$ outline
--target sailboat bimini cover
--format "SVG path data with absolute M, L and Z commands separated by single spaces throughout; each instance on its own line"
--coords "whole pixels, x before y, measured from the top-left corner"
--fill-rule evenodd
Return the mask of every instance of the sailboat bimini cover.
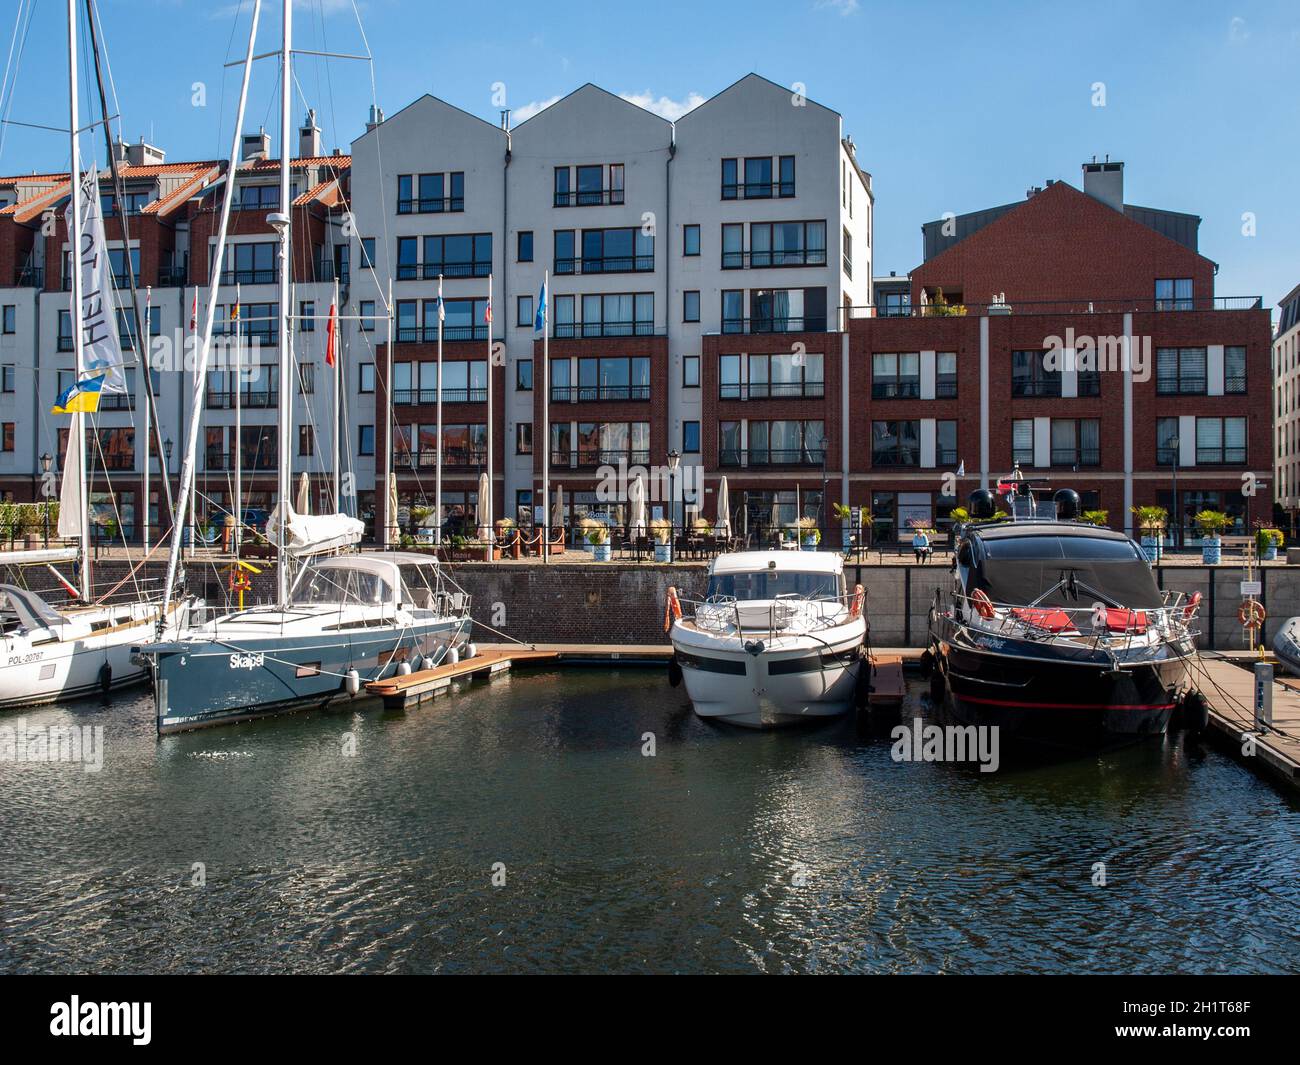
M 314 515 L 297 514 L 288 504 L 280 503 L 272 510 L 266 525 L 266 537 L 273 545 L 281 546 L 293 557 L 308 557 L 360 543 L 364 530 L 363 522 L 344 514 Z M 285 543 L 281 545 L 279 539 L 282 519 L 285 527 Z M 282 506 L 288 513 L 282 515 Z

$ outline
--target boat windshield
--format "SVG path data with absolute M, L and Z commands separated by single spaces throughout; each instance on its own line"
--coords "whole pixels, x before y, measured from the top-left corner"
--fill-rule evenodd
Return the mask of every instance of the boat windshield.
M 994 560 L 1027 559 L 1042 560 L 1081 560 L 1140 561 L 1142 557 L 1134 544 L 1127 540 L 1071 535 L 1029 535 L 1021 537 L 984 538 L 983 545 L 987 558 Z
M 295 606 L 340 605 L 373 605 L 391 601 L 392 592 L 387 582 L 371 571 L 336 567 L 307 567 L 295 585 L 290 602 Z
M 838 599 L 842 594 L 838 575 L 833 573 L 763 569 L 758 571 L 710 576 L 707 593 L 708 597 L 723 596 L 742 601 L 771 600 L 782 596 L 812 599 Z

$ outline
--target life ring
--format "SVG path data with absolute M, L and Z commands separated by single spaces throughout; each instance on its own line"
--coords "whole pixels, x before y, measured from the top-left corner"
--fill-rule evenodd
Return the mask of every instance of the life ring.
M 1201 592 L 1195 591 L 1189 598 L 1183 608 L 1183 617 L 1184 621 L 1191 621 L 1194 617 L 1199 609 L 1202 598 Z
M 1237 612 L 1237 616 L 1240 623 L 1247 628 L 1260 628 L 1265 620 L 1266 612 L 1263 604 L 1256 600 L 1248 599 L 1242 601 Z
M 668 586 L 664 619 L 664 629 L 665 633 L 669 632 L 674 620 L 679 620 L 683 616 L 677 592 L 674 586 Z
M 977 588 L 971 594 L 970 599 L 978 615 L 986 620 L 994 618 L 994 608 L 991 600 L 985 591 Z
M 865 589 L 860 583 L 855 585 L 851 601 L 849 614 L 851 618 L 859 617 L 862 612 L 865 596 Z

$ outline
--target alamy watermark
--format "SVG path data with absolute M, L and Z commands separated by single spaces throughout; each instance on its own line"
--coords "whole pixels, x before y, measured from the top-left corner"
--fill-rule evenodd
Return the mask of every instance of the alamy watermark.
M 1051 335 L 1044 338 L 1044 369 L 1053 372 L 1071 371 L 1088 373 L 1102 371 L 1131 373 L 1134 381 L 1145 382 L 1150 379 L 1152 371 L 1152 341 L 1150 336 L 1132 337 L 1127 335 L 1111 336 L 1076 335 L 1073 327 L 1068 327 L 1064 336 Z
M 927 724 L 920 718 L 914 718 L 910 725 L 901 724 L 891 729 L 891 758 L 897 762 L 977 762 L 981 772 L 995 772 L 1000 766 L 999 726 L 969 726 Z
M 30 726 L 25 718 L 19 718 L 14 725 L 0 725 L 0 761 L 35 764 L 52 764 L 56 763 L 81 764 L 85 772 L 98 772 L 103 768 L 104 746 L 104 726 L 82 726 L 64 725 Z

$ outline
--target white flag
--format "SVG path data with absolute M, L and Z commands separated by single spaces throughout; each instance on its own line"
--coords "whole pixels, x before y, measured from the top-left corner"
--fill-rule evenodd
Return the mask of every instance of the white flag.
M 81 248 L 71 250 L 75 259 L 69 269 L 80 269 L 83 352 L 83 370 L 86 375 L 106 373 L 101 392 L 127 392 L 118 328 L 111 267 L 100 209 L 98 172 L 92 168 L 82 177 Z M 69 238 L 72 232 L 71 201 L 66 214 Z M 123 250 L 125 268 L 131 270 L 129 250 Z

